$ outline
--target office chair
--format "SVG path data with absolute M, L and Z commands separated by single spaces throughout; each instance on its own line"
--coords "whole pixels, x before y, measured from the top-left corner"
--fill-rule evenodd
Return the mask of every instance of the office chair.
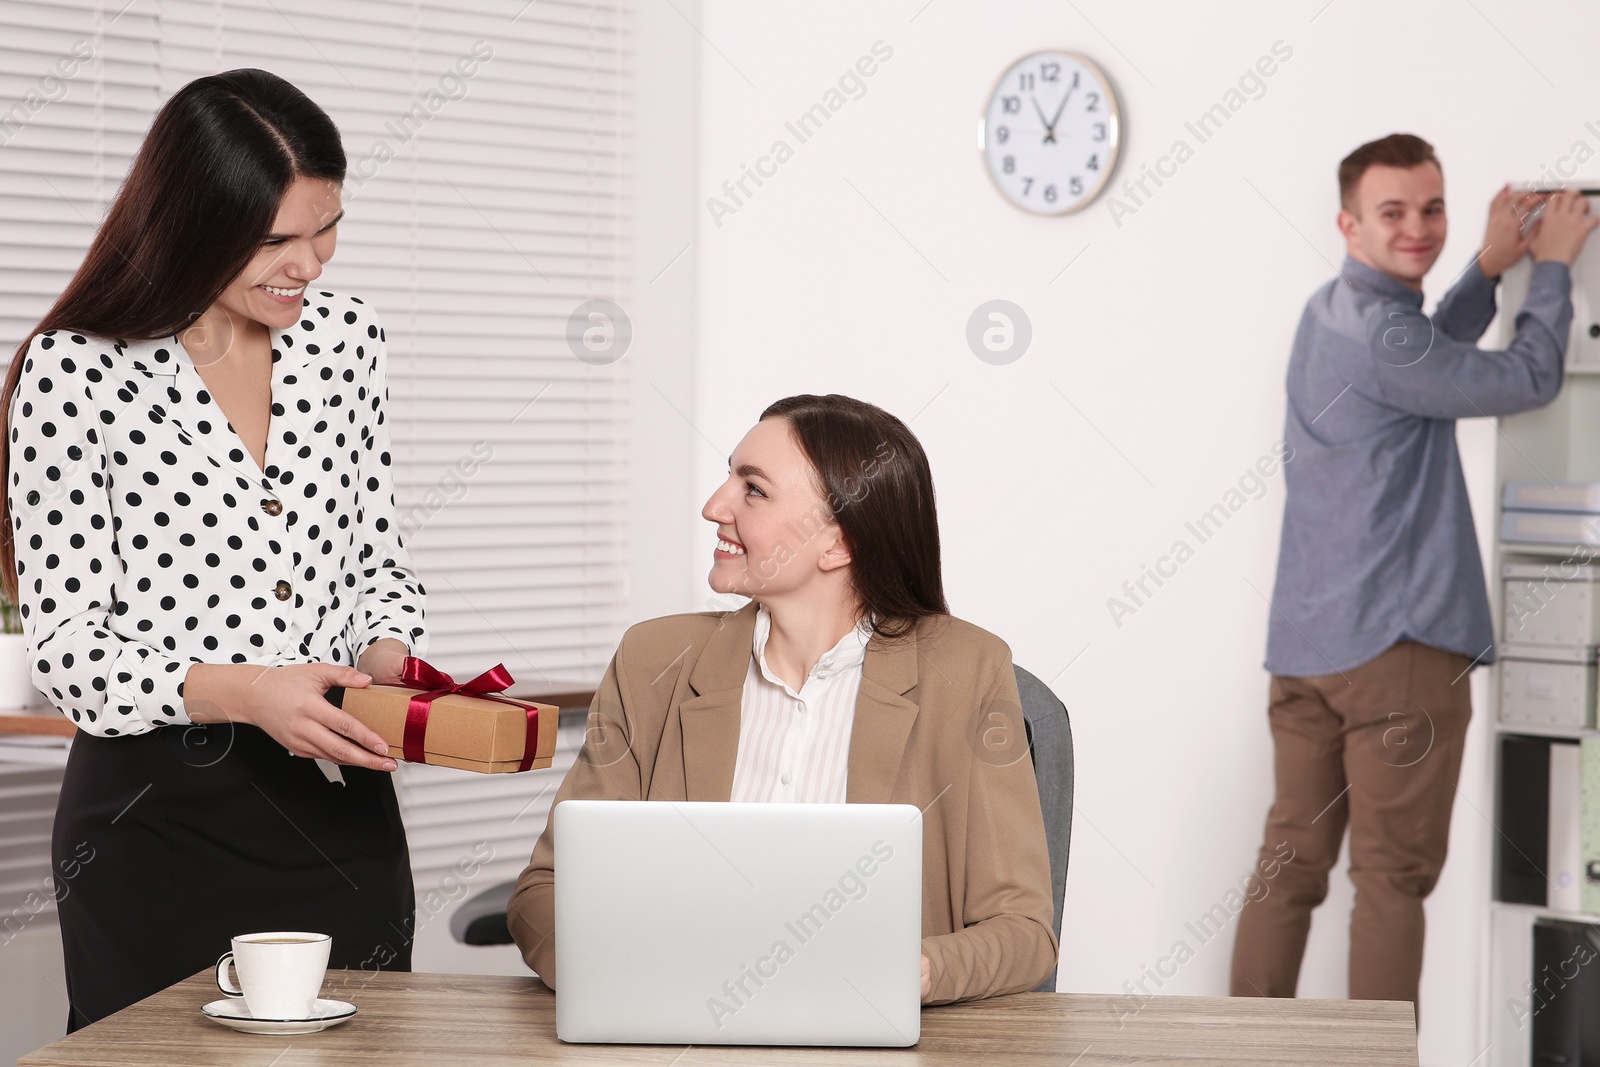
M 1021 700 L 1044 821 L 1051 872 L 1053 907 L 1053 928 L 1059 942 L 1062 923 L 1064 894 L 1070 846 L 1074 789 L 1074 752 L 1069 714 L 1064 705 L 1044 683 L 1018 665 L 1013 667 Z M 1053 972 L 1035 991 L 1055 992 L 1056 976 Z
M 1068 710 L 1045 684 L 1020 667 L 1014 667 L 1043 813 L 1052 874 L 1053 928 L 1059 940 L 1071 833 L 1074 783 L 1074 752 Z M 466 945 L 498 945 L 511 943 L 505 912 L 516 883 L 513 879 L 482 890 L 461 904 L 449 918 L 453 939 Z M 1035 991 L 1055 992 L 1054 971 Z

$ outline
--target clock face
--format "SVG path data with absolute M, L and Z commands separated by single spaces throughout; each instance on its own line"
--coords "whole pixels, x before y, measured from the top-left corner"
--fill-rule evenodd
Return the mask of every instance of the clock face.
M 1092 61 L 1076 53 L 1051 51 L 1027 55 L 1006 71 L 997 83 L 980 126 L 980 145 L 991 178 L 1010 201 L 1029 212 L 1047 215 L 1067 214 L 1087 206 L 1101 191 L 1114 169 L 1120 141 L 1119 105 L 1108 79 Z

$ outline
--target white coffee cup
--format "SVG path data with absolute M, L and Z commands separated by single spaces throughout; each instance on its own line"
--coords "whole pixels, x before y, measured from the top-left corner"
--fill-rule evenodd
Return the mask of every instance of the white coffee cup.
M 242 997 L 252 1017 L 261 1020 L 303 1020 L 314 1016 L 314 1005 L 323 982 L 331 948 L 331 937 L 327 934 L 291 931 L 255 933 L 236 936 L 231 939 L 232 950 L 221 957 L 216 965 L 216 983 L 220 991 L 230 997 Z M 230 961 L 237 972 L 237 987 L 229 982 L 227 973 Z

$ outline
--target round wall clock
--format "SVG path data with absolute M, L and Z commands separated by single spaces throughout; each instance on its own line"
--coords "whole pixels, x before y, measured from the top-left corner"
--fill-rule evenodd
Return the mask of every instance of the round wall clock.
M 1120 105 L 1109 79 L 1092 60 L 1078 53 L 1046 50 L 1025 56 L 1005 71 L 996 84 L 980 126 L 980 147 L 990 176 L 1003 195 L 1021 209 L 1041 215 L 1064 215 L 1085 208 L 1104 188 L 1114 168 L 1120 144 Z

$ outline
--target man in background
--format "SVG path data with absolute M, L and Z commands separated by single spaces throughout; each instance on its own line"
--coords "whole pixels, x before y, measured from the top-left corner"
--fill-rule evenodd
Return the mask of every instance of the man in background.
M 1424 944 L 1424 902 L 1441 873 L 1470 707 L 1468 672 L 1493 658 L 1493 633 L 1485 581 L 1455 437 L 1455 419 L 1516 413 L 1548 404 L 1560 390 L 1571 314 L 1569 269 L 1598 220 L 1577 191 L 1516 195 L 1506 186 L 1492 200 L 1483 246 L 1428 318 L 1422 312 L 1422 281 L 1442 251 L 1447 231 L 1442 171 L 1430 145 L 1414 135 L 1395 134 L 1357 148 L 1339 165 L 1339 228 L 1348 245 L 1339 276 L 1311 296 L 1293 342 L 1287 378 L 1286 501 L 1267 647 L 1276 786 L 1260 856 L 1279 868 L 1266 893 L 1249 901 L 1242 911 L 1232 959 L 1232 995 L 1294 997 L 1312 910 L 1323 901 L 1347 824 L 1355 901 L 1350 924 L 1349 997 L 1416 1002 Z M 1496 312 L 1496 285 L 1502 272 L 1530 253 L 1535 264 L 1509 349 L 1492 351 L 1475 347 Z

